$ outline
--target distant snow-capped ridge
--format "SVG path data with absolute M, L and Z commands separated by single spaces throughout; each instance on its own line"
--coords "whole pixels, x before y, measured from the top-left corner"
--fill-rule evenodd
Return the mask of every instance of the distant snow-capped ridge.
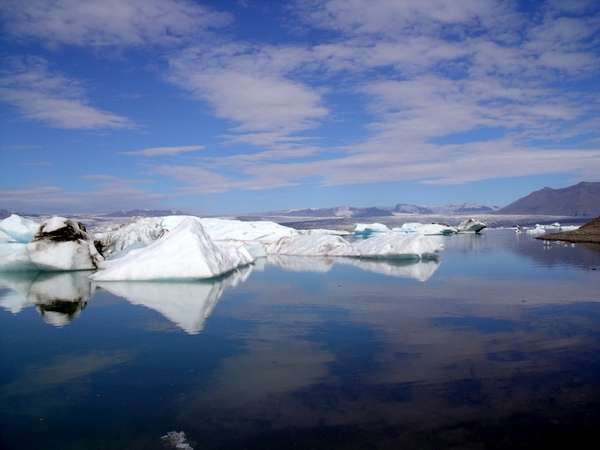
M 489 206 L 478 204 L 466 203 L 441 206 L 424 206 L 400 203 L 393 207 L 366 207 L 360 208 L 344 206 L 340 207 L 324 208 L 313 208 L 288 210 L 280 212 L 278 215 L 294 217 L 329 217 L 352 218 L 377 217 L 393 216 L 395 214 L 444 214 L 448 215 L 457 214 L 486 213 L 490 213 L 500 209 L 496 206 Z
M 122 210 L 113 212 L 105 215 L 107 217 L 132 217 L 136 216 L 147 217 L 155 217 L 177 215 L 186 215 L 186 213 L 179 211 L 166 210 L 146 209 L 134 209 L 132 210 Z

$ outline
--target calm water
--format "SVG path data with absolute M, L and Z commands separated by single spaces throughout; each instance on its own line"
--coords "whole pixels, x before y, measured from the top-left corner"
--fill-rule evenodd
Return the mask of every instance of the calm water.
M 600 251 L 589 247 L 542 243 L 509 230 L 490 230 L 483 234 L 440 237 L 446 247 L 439 260 L 413 264 L 306 258 L 273 258 L 213 283 L 108 283 L 91 287 L 86 274 L 0 276 L 0 442 L 7 449 L 158 449 L 175 448 L 160 439 L 170 431 L 184 432 L 191 449 L 228 449 L 527 448 L 550 443 L 585 448 L 588 438 L 598 438 L 600 417 Z

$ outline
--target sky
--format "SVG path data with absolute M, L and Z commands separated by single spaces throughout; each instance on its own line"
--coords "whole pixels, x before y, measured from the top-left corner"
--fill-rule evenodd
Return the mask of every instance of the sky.
M 27 213 L 104 213 L 124 209 L 172 209 L 202 216 L 341 206 L 441 205 L 467 203 L 503 206 L 546 186 L 558 189 L 584 181 L 600 181 L 600 1 L 388 0 L 2 0 L 0 12 L 0 208 Z

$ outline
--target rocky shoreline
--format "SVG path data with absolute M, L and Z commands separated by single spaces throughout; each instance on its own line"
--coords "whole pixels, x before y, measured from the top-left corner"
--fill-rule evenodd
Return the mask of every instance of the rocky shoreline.
M 600 244 L 600 216 L 585 224 L 576 230 L 550 234 L 538 237 L 536 238 L 547 241 L 562 241 L 574 243 L 585 243 Z

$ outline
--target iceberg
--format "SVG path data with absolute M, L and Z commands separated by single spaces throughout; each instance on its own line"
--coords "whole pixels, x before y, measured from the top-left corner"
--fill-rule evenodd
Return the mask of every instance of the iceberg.
M 33 239 L 39 228 L 40 224 L 34 221 L 13 214 L 0 222 L 0 231 L 1 231 L 11 238 L 20 243 L 28 243 Z
M 349 242 L 337 235 L 301 235 L 281 238 L 277 241 L 265 246 L 266 253 L 270 255 L 315 256 L 344 257 L 377 258 L 401 259 L 426 258 L 431 257 L 443 249 L 443 245 L 421 234 L 417 234 L 404 236 L 395 234 L 389 234 L 372 237 L 361 241 Z
M 474 233 L 478 233 L 482 230 L 487 227 L 487 224 L 477 219 L 472 219 L 472 218 L 464 221 L 460 223 L 457 227 L 457 231 L 460 233 L 467 233 L 471 232 Z
M 455 234 L 459 231 L 455 228 L 445 224 L 438 224 L 434 223 L 430 224 L 414 223 L 405 223 L 399 228 L 393 228 L 392 231 L 396 233 L 402 234 L 406 234 L 419 233 L 425 235 L 450 235 Z
M 306 256 L 328 256 L 335 248 L 341 248 L 341 251 L 351 252 L 351 244 L 340 236 L 313 234 L 298 235 L 280 238 L 280 239 L 265 246 L 265 250 L 267 254 L 272 255 L 276 254 L 281 255 Z
M 349 252 L 343 249 L 337 248 L 330 252 L 328 256 L 352 256 L 364 258 L 408 259 L 415 259 L 434 258 L 439 251 L 443 250 L 444 246 L 432 239 L 420 233 L 404 236 L 395 234 L 389 235 L 376 236 L 369 239 L 351 244 Z
M 90 277 L 95 281 L 154 280 L 196 279 L 207 279 L 217 277 L 233 270 L 239 266 L 248 264 L 254 260 L 248 252 L 243 252 L 234 246 L 225 248 L 217 246 L 204 230 L 199 220 L 187 216 L 172 230 L 146 247 L 133 250 L 124 256 L 115 260 L 108 259 L 99 266 L 100 270 Z
M 357 223 L 355 225 L 354 232 L 355 236 L 362 238 L 366 238 L 375 235 L 389 234 L 393 232 L 386 225 L 379 223 L 365 224 Z
M 0 271 L 22 271 L 27 270 L 50 271 L 90 270 L 97 268 L 99 263 L 104 259 L 98 250 L 99 243 L 95 241 L 94 237 L 88 233 L 82 224 L 62 217 L 53 217 L 39 226 L 38 230 L 29 243 L 20 245 L 2 246 L 2 259 L 0 263 Z

